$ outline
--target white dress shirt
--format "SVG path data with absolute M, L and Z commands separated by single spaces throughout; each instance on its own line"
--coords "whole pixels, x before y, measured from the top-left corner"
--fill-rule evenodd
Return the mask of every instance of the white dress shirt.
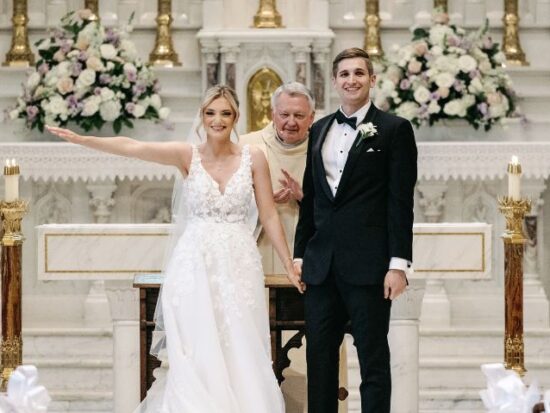
M 327 181 L 333 194 L 336 195 L 340 181 L 348 156 L 350 150 L 358 132 L 346 123 L 339 124 L 335 119 L 329 129 L 321 150 L 323 162 L 325 168 Z M 363 121 L 371 105 L 370 99 L 366 104 L 357 111 L 349 116 L 340 108 L 340 111 L 348 117 L 357 117 L 357 124 Z M 396 257 L 392 257 L 388 268 L 406 271 L 408 267 L 408 261 L 402 258 Z

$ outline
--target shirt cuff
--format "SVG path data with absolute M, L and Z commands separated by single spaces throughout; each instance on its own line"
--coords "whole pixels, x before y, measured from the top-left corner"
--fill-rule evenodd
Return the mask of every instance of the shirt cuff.
M 407 260 L 402 258 L 394 257 L 392 257 L 390 261 L 389 268 L 391 270 L 400 270 L 406 272 L 411 263 Z
M 303 264 L 303 259 L 301 258 L 294 258 L 293 261 L 293 263 L 298 264 Z

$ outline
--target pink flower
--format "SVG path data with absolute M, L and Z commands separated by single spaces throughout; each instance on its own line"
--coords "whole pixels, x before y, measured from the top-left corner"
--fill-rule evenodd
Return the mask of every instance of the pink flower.
M 408 67 L 409 72 L 415 74 L 420 72 L 422 68 L 422 64 L 418 60 L 414 59 L 409 62 Z
M 449 88 L 441 87 L 439 89 L 438 87 L 437 93 L 440 97 L 444 99 L 448 97 L 450 92 Z
M 426 42 L 422 41 L 415 43 L 414 46 L 415 54 L 419 56 L 423 56 L 428 50 L 428 48 Z
M 488 104 L 492 106 L 493 105 L 497 105 L 502 103 L 502 97 L 500 93 L 494 93 L 494 92 L 488 94 L 487 99 Z
M 444 12 L 440 12 L 434 14 L 432 19 L 434 23 L 439 24 L 444 24 L 444 25 L 448 24 L 450 19 L 448 14 Z
M 61 49 L 60 49 L 53 55 L 53 59 L 58 62 L 65 60 L 65 55 Z

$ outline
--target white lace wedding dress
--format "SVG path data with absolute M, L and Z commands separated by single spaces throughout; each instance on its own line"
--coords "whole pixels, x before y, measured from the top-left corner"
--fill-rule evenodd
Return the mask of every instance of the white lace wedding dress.
M 151 413 L 284 413 L 284 400 L 272 370 L 268 316 L 265 300 L 262 266 L 256 243 L 247 224 L 249 208 L 253 195 L 249 146 L 243 146 L 239 168 L 229 180 L 223 194 L 218 185 L 202 166 L 198 149 L 194 146 L 189 174 L 184 183 L 187 196 L 188 221 L 183 234 L 177 243 L 166 269 L 162 296 L 163 314 L 169 367 L 165 383 L 157 381 L 137 411 Z

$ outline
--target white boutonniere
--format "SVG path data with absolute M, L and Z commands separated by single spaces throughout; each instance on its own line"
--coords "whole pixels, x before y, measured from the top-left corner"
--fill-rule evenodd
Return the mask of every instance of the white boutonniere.
M 369 123 L 364 123 L 358 126 L 358 130 L 359 134 L 360 134 L 359 139 L 356 145 L 357 147 L 364 140 L 368 138 L 370 138 L 376 135 L 377 133 L 377 127 L 371 122 L 367 122 Z

